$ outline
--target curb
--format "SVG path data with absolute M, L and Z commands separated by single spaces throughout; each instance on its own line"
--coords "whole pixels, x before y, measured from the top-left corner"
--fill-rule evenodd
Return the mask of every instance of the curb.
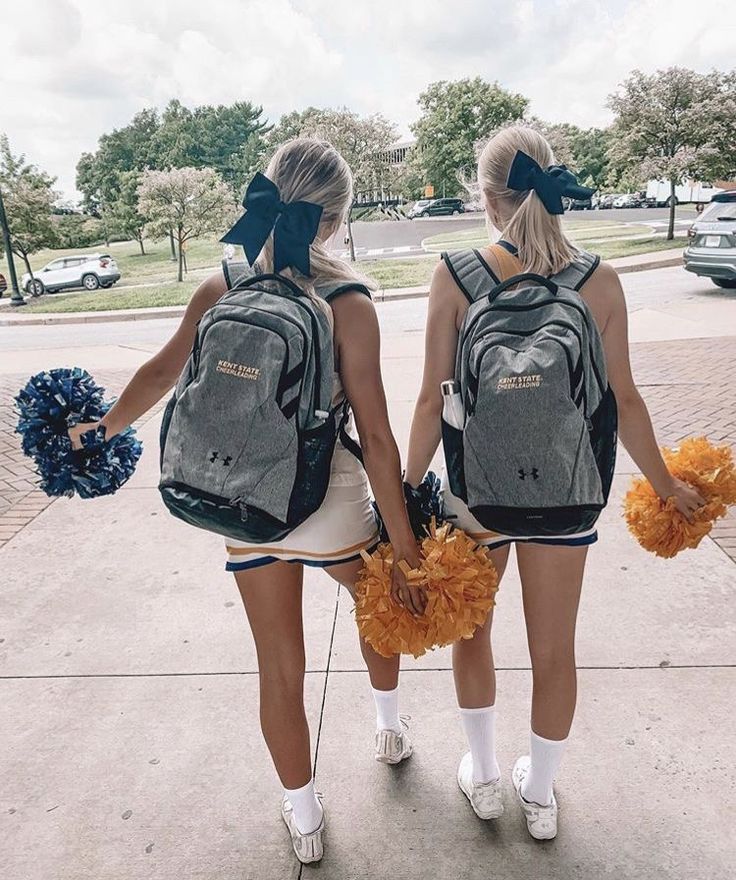
M 149 320 L 182 317 L 187 306 L 178 306 L 76 313 L 40 313 L 30 316 L 18 315 L 18 317 L 0 316 L 0 326 L 64 325 Z M 642 262 L 625 263 L 629 258 L 608 261 L 619 275 L 682 265 L 682 254 L 679 250 L 677 255 L 668 255 Z M 428 286 L 424 286 L 381 290 L 375 293 L 373 301 L 381 303 L 417 299 L 428 296 Z

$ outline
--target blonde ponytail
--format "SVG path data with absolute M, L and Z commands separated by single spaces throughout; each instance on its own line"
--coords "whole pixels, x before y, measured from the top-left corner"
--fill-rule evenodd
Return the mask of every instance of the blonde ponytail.
M 296 138 L 281 145 L 271 159 L 265 174 L 278 188 L 283 202 L 306 201 L 321 206 L 323 210 L 319 233 L 310 247 L 310 277 L 304 276 L 297 270 L 285 270 L 283 274 L 291 275 L 298 284 L 312 294 L 317 287 L 355 283 L 374 289 L 378 286 L 328 249 L 327 242 L 345 221 L 353 201 L 353 180 L 351 171 L 341 154 L 329 143 L 313 138 Z M 257 261 L 259 270 L 269 272 L 273 270 L 273 235 L 271 233 Z
M 564 234 L 560 215 L 550 214 L 534 190 L 518 191 L 510 189 L 507 185 L 509 170 L 516 154 L 520 149 L 544 168 L 554 164 L 554 155 L 548 141 L 536 130 L 518 125 L 503 129 L 488 141 L 481 153 L 478 164 L 478 182 L 486 198 L 498 199 L 513 212 L 501 231 L 501 236 L 517 247 L 519 259 L 525 271 L 546 275 L 562 271 L 575 257 L 578 251 Z

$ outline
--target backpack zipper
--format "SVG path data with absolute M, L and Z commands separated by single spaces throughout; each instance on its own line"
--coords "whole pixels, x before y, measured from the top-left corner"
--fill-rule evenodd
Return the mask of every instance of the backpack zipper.
M 498 330 L 500 329 L 487 328 L 476 338 L 471 342 L 470 347 L 471 351 L 488 335 L 496 334 L 527 338 L 540 330 L 545 326 L 557 326 L 564 327 L 572 331 L 578 340 L 582 358 L 584 347 L 582 338 L 576 327 L 572 324 L 562 321 L 550 321 L 538 328 L 534 328 L 528 331 Z M 606 392 L 601 383 L 601 379 L 595 366 L 590 344 L 588 346 L 588 356 L 602 396 Z M 458 354 L 462 350 L 459 347 Z M 587 394 L 586 396 L 586 406 L 587 404 Z
M 195 360 L 195 367 L 193 379 L 198 374 L 199 360 L 202 344 L 207 332 L 219 319 L 215 319 L 206 327 L 196 341 L 193 351 L 193 355 L 196 355 Z M 279 317 L 294 327 L 300 334 L 304 343 L 304 349 L 312 353 L 313 346 L 309 344 L 304 330 L 294 321 L 279 314 Z M 287 363 L 289 350 L 288 343 L 288 339 L 276 329 L 258 323 L 259 327 L 273 333 L 281 339 L 285 344 L 287 352 Z M 256 312 L 273 316 L 273 313 L 265 309 L 261 309 L 255 306 L 248 305 L 240 307 Z M 247 324 L 249 322 L 240 318 L 234 317 L 220 320 L 229 320 L 236 323 Z M 316 404 L 319 386 L 315 383 L 314 399 Z M 220 303 L 212 307 L 214 310 Z M 319 372 L 316 367 L 315 376 Z
M 315 413 L 320 409 L 320 403 L 319 394 L 321 386 L 322 377 L 321 362 L 319 355 L 315 350 L 315 341 L 319 332 L 318 320 L 312 308 L 308 307 L 305 303 L 295 297 L 288 300 L 293 303 L 306 312 L 310 319 L 312 330 L 312 338 L 310 341 L 310 353 L 313 358 L 315 366 L 315 378 L 313 398 L 313 409 Z M 274 294 L 265 289 L 265 293 L 272 296 L 278 296 L 278 294 Z
M 591 332 L 590 324 L 593 323 L 593 330 L 600 338 L 600 331 L 595 323 L 595 320 L 586 309 L 576 303 L 560 299 L 547 299 L 538 303 L 529 305 L 519 305 L 509 304 L 496 307 L 495 302 L 491 304 L 491 308 L 498 311 L 506 311 L 513 312 L 530 311 L 542 306 L 553 304 L 557 304 L 574 309 L 582 316 L 586 324 L 586 328 Z M 605 391 L 594 357 L 591 356 L 591 365 L 601 392 Z M 592 345 L 589 341 L 589 350 L 592 355 Z
M 503 312 L 501 311 L 516 312 L 532 311 L 547 305 L 556 304 L 572 308 L 582 316 L 590 335 L 590 322 L 592 318 L 583 307 L 575 303 L 562 299 L 555 298 L 541 301 L 532 304 L 516 305 L 510 303 L 505 305 L 497 305 L 497 300 L 490 303 L 476 315 L 463 331 L 459 350 L 464 346 L 464 341 L 471 332 L 474 326 L 486 312 L 491 311 Z M 592 350 L 592 344 L 589 340 L 588 348 L 591 365 L 593 371 L 601 393 L 606 392 Z M 582 351 L 582 339 L 575 329 L 571 327 L 578 337 Z M 600 332 L 595 324 L 594 327 L 600 338 Z M 570 326 L 559 322 L 550 322 L 559 324 L 563 326 Z
M 474 384 L 475 388 L 473 392 L 477 403 L 477 394 L 478 378 L 482 367 L 482 363 L 487 353 L 497 346 L 504 347 L 517 352 L 518 350 L 502 343 L 498 343 L 494 345 L 488 343 L 481 352 L 478 359 L 477 370 L 476 374 L 469 367 L 469 374 L 472 381 L 468 382 L 468 391 Z M 565 355 L 567 361 L 571 392 L 570 397 L 574 404 L 579 410 L 579 406 L 575 400 L 574 394 L 575 390 L 573 386 L 574 376 L 574 370 L 570 353 L 560 340 L 548 335 L 545 339 L 553 342 L 561 347 Z M 582 387 L 582 398 L 587 408 L 587 394 L 584 381 Z M 586 421 L 584 414 L 585 410 L 580 413 Z M 475 405 L 472 410 L 475 411 Z

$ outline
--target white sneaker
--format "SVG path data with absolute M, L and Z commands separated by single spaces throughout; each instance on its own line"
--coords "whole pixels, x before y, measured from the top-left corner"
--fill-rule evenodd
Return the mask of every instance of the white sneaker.
M 459 787 L 467 797 L 474 811 L 479 818 L 486 820 L 494 819 L 500 817 L 504 810 L 501 794 L 501 779 L 486 783 L 474 783 L 473 778 L 472 754 L 468 752 L 463 757 L 458 768 L 457 779 Z
M 525 816 L 528 830 L 531 836 L 538 840 L 549 840 L 555 838 L 557 834 L 557 824 L 558 806 L 553 792 L 551 804 L 544 806 L 524 800 L 521 793 L 521 788 L 524 780 L 528 774 L 530 766 L 530 756 L 522 756 L 517 761 L 512 772 L 512 780 Z
M 401 716 L 401 722 L 404 729 L 400 734 L 392 729 L 385 729 L 377 731 L 375 741 L 375 760 L 381 763 L 395 765 L 400 763 L 411 756 L 413 752 L 413 747 L 408 734 L 407 716 Z
M 289 831 L 294 852 L 297 858 L 301 863 L 306 864 L 320 861 L 323 856 L 323 834 L 325 827 L 324 809 L 319 827 L 313 832 L 306 834 L 301 833 L 296 824 L 293 813 L 293 808 L 288 798 L 284 795 L 281 806 L 281 816 Z M 321 804 L 322 796 L 318 795 Z

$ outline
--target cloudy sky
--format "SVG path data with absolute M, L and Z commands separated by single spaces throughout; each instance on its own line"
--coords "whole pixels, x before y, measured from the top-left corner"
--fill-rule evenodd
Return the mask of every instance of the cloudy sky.
M 0 43 L 0 129 L 9 135 L 12 147 L 58 177 L 58 188 L 73 197 L 75 164 L 82 151 L 94 149 L 99 134 L 126 123 L 135 112 L 147 106 L 163 107 L 172 96 L 189 105 L 249 100 L 262 105 L 269 119 L 306 106 L 345 106 L 362 113 L 380 111 L 397 123 L 403 135 L 417 114 L 416 96 L 431 81 L 478 75 L 528 95 L 533 113 L 548 120 L 600 126 L 609 120 L 604 99 L 634 66 L 647 70 L 677 64 L 701 70 L 736 67 L 736 0 L 398 0 L 36 0 L 3 0 Z

